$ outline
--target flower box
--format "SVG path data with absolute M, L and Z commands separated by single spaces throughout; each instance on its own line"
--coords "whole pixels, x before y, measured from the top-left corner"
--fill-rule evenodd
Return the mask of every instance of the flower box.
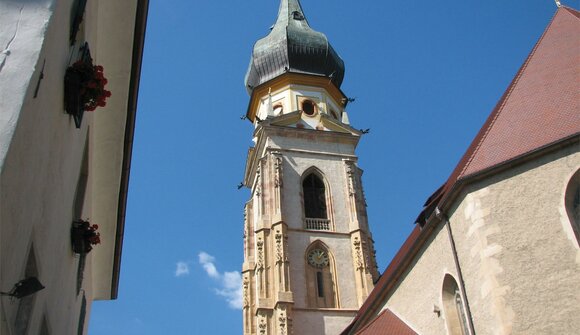
M 111 92 L 105 89 L 105 86 L 108 82 L 104 75 L 102 66 L 98 65 L 94 65 L 89 51 L 88 44 L 85 44 L 79 51 L 81 55 L 79 60 L 67 68 L 64 81 L 65 109 L 67 113 L 73 116 L 77 128 L 81 128 L 80 127 L 84 111 L 93 111 L 99 107 L 104 107 L 106 104 L 106 99 L 111 96 Z
M 73 225 L 71 229 L 71 240 L 73 252 L 77 254 L 86 254 L 92 250 L 93 246 L 100 243 L 100 233 L 97 232 L 98 226 L 95 224 L 91 225 L 88 221 L 81 220 L 73 221 Z

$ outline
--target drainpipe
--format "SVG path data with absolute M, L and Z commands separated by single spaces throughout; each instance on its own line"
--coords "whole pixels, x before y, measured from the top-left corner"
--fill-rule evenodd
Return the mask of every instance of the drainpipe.
M 458 274 L 459 284 L 463 293 L 467 315 L 469 330 L 471 335 L 475 335 L 476 334 L 474 329 L 472 316 L 469 303 L 466 292 L 465 285 L 461 269 L 459 262 L 455 244 L 450 223 L 448 217 L 444 213 L 443 214 L 437 206 L 435 212 L 435 216 L 439 219 L 443 221 L 447 229 L 448 235 L 450 242 L 453 256 L 456 268 Z

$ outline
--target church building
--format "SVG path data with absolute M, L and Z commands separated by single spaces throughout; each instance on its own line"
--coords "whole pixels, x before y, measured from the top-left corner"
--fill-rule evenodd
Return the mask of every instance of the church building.
M 580 12 L 569 7 L 559 7 L 550 23 L 447 181 L 427 199 L 424 208 L 417 218 L 415 228 L 385 271 L 352 323 L 342 334 L 433 335 L 578 334 L 580 327 L 580 147 Z
M 384 272 L 379 277 L 366 211 L 364 194 L 355 150 L 362 133 L 350 126 L 346 107 L 350 99 L 339 89 L 344 76 L 344 63 L 323 34 L 311 29 L 298 0 L 282 0 L 277 21 L 269 34 L 255 43 L 246 79 L 250 100 L 246 116 L 254 125 L 253 146 L 248 153 L 244 183 L 252 192 L 245 208 L 243 280 L 243 335 L 302 334 L 470 335 L 481 334 L 576 334 L 580 328 L 580 95 L 580 12 L 560 5 L 555 16 L 447 181 L 429 197 L 417 218 L 414 229 Z

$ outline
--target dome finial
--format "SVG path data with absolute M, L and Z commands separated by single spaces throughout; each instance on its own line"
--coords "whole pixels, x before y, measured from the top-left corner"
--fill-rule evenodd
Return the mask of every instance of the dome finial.
M 304 12 L 301 5 L 299 0 L 281 0 L 277 21 L 275 25 L 282 25 L 286 26 L 291 20 L 304 21 L 305 24 L 308 25 L 308 23 L 305 17 Z
M 249 68 L 245 80 L 246 87 L 249 93 L 256 87 L 287 72 L 297 73 L 328 77 L 339 88 L 344 76 L 344 62 L 331 46 L 325 35 L 312 29 L 306 19 L 299 0 L 281 0 L 277 20 L 267 36 L 257 41 L 254 46 Z

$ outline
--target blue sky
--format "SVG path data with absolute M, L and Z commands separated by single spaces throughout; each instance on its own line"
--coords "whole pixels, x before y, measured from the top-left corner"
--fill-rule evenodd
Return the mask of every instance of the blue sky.
M 279 2 L 275 0 L 231 1 L 202 0 L 151 0 L 141 81 L 118 300 L 93 303 L 90 335 L 209 334 L 241 334 L 241 313 L 238 309 L 239 277 L 242 261 L 243 206 L 249 195 L 248 189 L 236 190 L 242 179 L 247 149 L 251 144 L 252 124 L 239 118 L 246 112 L 249 99 L 243 84 L 253 43 L 266 34 L 276 18 Z M 555 12 L 556 6 L 552 0 L 417 1 L 391 1 L 301 0 L 306 16 L 312 28 L 325 33 L 347 65 L 342 91 L 357 100 L 347 108 L 354 128 L 372 128 L 363 138 L 358 149 L 368 207 L 369 221 L 375 240 L 380 271 L 385 268 L 413 227 L 413 223 L 426 198 L 444 182 L 523 62 Z M 563 0 L 564 4 L 577 7 L 579 3 Z

